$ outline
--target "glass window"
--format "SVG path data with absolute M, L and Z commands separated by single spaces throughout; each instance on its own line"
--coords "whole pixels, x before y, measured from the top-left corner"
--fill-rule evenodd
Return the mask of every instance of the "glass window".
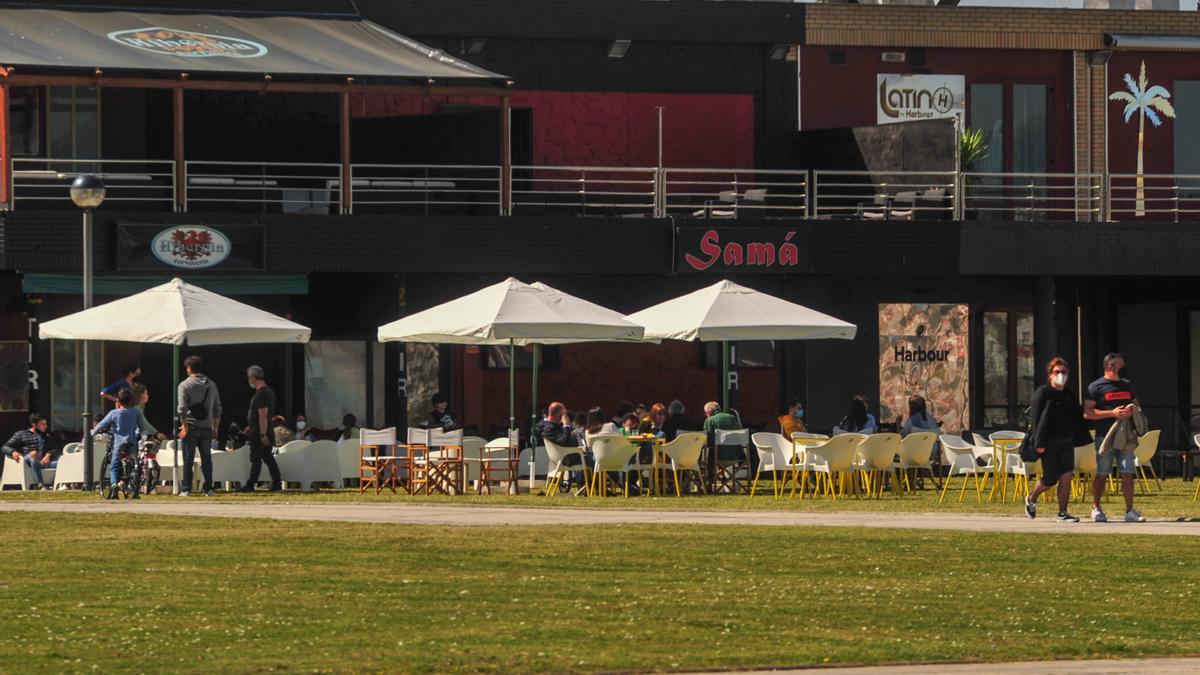
M 1016 312 L 1016 340 L 1015 349 L 1017 388 L 1017 399 L 1018 413 L 1022 412 L 1028 405 L 1036 388 L 1035 373 L 1036 368 L 1033 336 L 1034 332 L 1034 321 L 1032 312 Z M 1025 419 L 1019 419 L 1018 423 L 1025 424 Z
M 95 159 L 100 157 L 100 134 L 99 95 L 98 90 L 85 87 L 51 86 L 49 90 L 48 143 L 50 157 L 66 159 Z
M 68 340 L 51 340 L 51 411 L 52 429 L 78 432 L 82 429 L 83 395 L 82 382 L 78 375 L 82 366 L 83 342 Z M 100 350 L 93 345 L 92 372 L 91 376 L 93 413 L 99 414 L 101 410 L 98 392 L 106 384 L 101 380 L 104 369 Z
M 29 343 L 25 341 L 0 341 L 0 412 L 23 412 L 29 410 Z
M 985 428 L 1008 424 L 1009 386 L 1009 365 L 1008 316 L 1007 312 L 985 312 L 983 319 L 984 369 L 983 391 L 984 421 Z
M 971 169 L 976 172 L 990 173 L 1003 171 L 1004 144 L 1004 121 L 1003 84 L 973 84 L 970 88 L 970 102 L 969 107 L 970 117 L 969 128 L 982 131 L 989 149 L 987 156 L 977 161 Z
M 367 421 L 367 409 L 366 342 L 354 340 L 314 340 L 305 345 L 305 411 L 308 423 L 315 428 L 334 429 L 341 427 L 343 417 L 347 414 L 353 414 L 362 425 Z
M 9 91 L 10 150 L 13 155 L 38 155 L 40 148 L 38 89 L 33 87 L 11 87 Z
M 1013 108 L 1012 126 L 1013 130 L 1013 171 L 1020 173 L 1041 173 L 1047 171 L 1047 86 L 1038 84 L 1016 84 L 1012 86 Z
M 735 368 L 768 368 L 774 366 L 774 341 L 738 341 L 730 344 L 730 348 L 733 355 L 731 360 L 736 364 Z M 706 342 L 704 346 L 704 368 L 721 368 L 721 344 L 716 342 Z
M 1194 151 L 1200 144 L 1200 97 L 1200 81 L 1186 80 L 1175 80 L 1173 103 L 1177 115 L 1173 122 L 1174 152 L 1174 170 L 1176 174 L 1200 176 L 1200 154 Z M 1179 179 L 1181 187 L 1189 187 L 1188 195 L 1194 199 L 1200 186 L 1200 179 Z
M 489 369 L 500 369 L 507 370 L 509 366 L 509 346 L 486 346 L 482 348 L 485 358 L 485 367 Z M 539 369 L 558 368 L 560 357 L 559 347 L 551 345 L 543 345 L 540 349 Z M 533 346 L 517 346 L 515 350 L 515 369 L 531 369 L 533 361 Z

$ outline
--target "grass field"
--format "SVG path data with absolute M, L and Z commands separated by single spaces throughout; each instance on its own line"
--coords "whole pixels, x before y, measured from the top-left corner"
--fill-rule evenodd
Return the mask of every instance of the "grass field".
M 855 498 L 841 499 L 773 498 L 770 483 L 760 485 L 760 493 L 756 497 L 726 495 L 712 496 L 613 498 L 589 498 L 559 495 L 548 498 L 536 495 L 501 495 L 423 496 L 358 494 L 357 489 L 321 490 L 311 493 L 292 491 L 246 495 L 218 492 L 216 500 L 229 501 L 388 503 L 400 504 L 421 503 L 542 507 L 683 509 L 688 510 L 752 510 L 945 512 L 949 513 L 1022 514 L 1020 503 L 1009 498 L 989 500 L 986 493 L 981 503 L 977 502 L 972 487 L 968 489 L 963 503 L 958 501 L 958 479 L 942 504 L 938 502 L 938 493 L 931 489 L 899 497 L 886 492 L 879 499 Z M 1197 484 L 1173 478 L 1161 482 L 1162 491 L 1157 490 L 1152 480 L 1147 493 L 1138 482 L 1135 504 L 1148 518 L 1200 518 L 1200 505 L 1192 500 Z M 77 492 L 20 492 L 10 491 L 0 492 L 0 500 L 96 500 L 96 495 Z M 1119 494 L 1108 494 L 1105 504 L 1110 516 L 1123 513 L 1123 502 Z M 1071 511 L 1085 517 L 1091 508 L 1090 496 L 1083 502 L 1072 500 Z M 1052 493 L 1045 493 L 1042 502 L 1043 514 L 1053 515 L 1056 508 Z M 151 495 L 147 499 L 179 499 L 169 495 Z M 191 499 L 206 499 L 194 495 Z
M 7 513 L 4 517 L 4 574 L 0 576 L 0 672 L 115 670 L 165 672 L 298 670 L 453 671 L 607 671 L 847 663 L 1031 659 L 1193 654 L 1200 613 L 1197 585 L 1200 545 L 1194 538 L 1054 536 L 804 528 L 622 526 L 451 528 L 132 516 Z

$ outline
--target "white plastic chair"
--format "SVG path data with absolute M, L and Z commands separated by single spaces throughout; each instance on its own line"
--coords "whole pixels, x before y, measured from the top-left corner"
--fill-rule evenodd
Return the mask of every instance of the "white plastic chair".
M 292 441 L 285 446 L 286 452 L 282 449 L 276 458 L 284 482 L 296 482 L 304 492 L 311 491 L 316 483 L 328 483 L 335 485 L 341 484 L 341 470 L 338 464 L 337 453 L 337 443 L 326 440 L 313 442 L 303 441 Z M 297 443 L 305 444 L 297 447 L 287 447 Z
M 467 485 L 477 485 L 481 475 L 481 461 L 480 461 L 482 450 L 487 443 L 487 439 L 477 436 L 464 436 L 462 440 Z
M 1150 492 L 1145 469 L 1148 467 L 1158 490 L 1162 490 L 1161 482 L 1152 464 L 1152 460 L 1157 450 L 1160 438 L 1160 430 L 1151 430 L 1139 438 L 1135 453 L 1135 462 L 1145 491 Z
M 853 471 L 858 444 L 865 438 L 861 434 L 848 433 L 837 435 L 818 445 L 806 446 L 805 451 L 807 458 L 807 465 L 803 472 L 801 483 L 801 495 L 803 493 L 809 472 L 819 474 L 816 489 L 817 495 L 825 488 L 835 501 L 839 495 L 839 486 L 841 496 L 845 498 L 845 474 Z M 834 475 L 839 475 L 839 479 L 835 484 Z M 824 484 L 819 478 L 823 474 Z
M 638 452 L 638 448 L 625 437 L 618 434 L 600 434 L 589 437 L 590 447 L 595 460 L 592 495 L 607 496 L 608 482 L 608 472 L 619 472 L 622 476 L 624 496 L 628 497 L 628 471 L 630 459 Z
M 6 454 L 3 458 L 3 475 L 0 481 L 0 491 L 9 486 L 17 486 L 21 490 L 28 490 L 30 485 L 38 483 L 33 469 L 24 459 L 20 461 L 14 460 L 12 456 Z
M 936 477 L 933 470 L 932 454 L 938 439 L 937 432 L 914 432 L 901 439 L 899 450 L 899 460 L 894 467 L 901 472 L 904 483 L 909 492 L 914 491 L 907 472 L 911 470 L 919 477 L 921 470 L 928 471 L 931 482 L 936 482 Z
M 801 467 L 794 461 L 794 445 L 780 434 L 769 432 L 758 432 L 751 435 L 751 439 L 759 458 L 758 470 L 752 482 L 750 493 L 751 497 L 755 496 L 757 487 L 763 473 L 770 472 L 774 497 L 778 499 L 790 480 L 793 484 L 793 491 Z M 782 474 L 782 487 L 779 481 Z
M 1005 466 L 1009 476 L 1013 478 L 1014 488 L 1012 500 L 1016 501 L 1017 497 L 1025 497 L 1030 494 L 1032 481 L 1040 474 L 1041 461 L 1027 462 L 1021 459 L 1019 452 L 1007 452 Z
M 559 490 L 563 477 L 575 470 L 582 471 L 584 478 L 584 485 L 588 490 L 589 497 L 591 473 L 588 468 L 581 447 L 561 446 L 549 440 L 543 439 L 548 466 L 546 474 L 547 478 L 545 493 L 548 497 L 556 494 Z M 571 457 L 579 457 L 579 463 L 572 465 L 567 465 L 566 460 Z
M 893 492 L 898 491 L 899 477 L 895 472 L 895 461 L 900 449 L 901 439 L 899 433 L 873 433 L 860 442 L 857 448 L 857 465 L 863 475 L 865 487 L 868 495 L 882 496 L 884 473 L 893 472 Z
M 658 450 L 664 454 L 670 459 L 677 496 L 682 496 L 683 492 L 679 478 L 681 472 L 695 471 L 696 475 L 696 481 L 702 494 L 704 490 L 703 472 L 700 461 L 707 438 L 705 432 L 679 432 L 675 439 L 661 446 Z
M 968 480 L 974 477 L 977 501 L 981 503 L 983 490 L 986 486 L 987 478 L 994 474 L 994 467 L 990 462 L 981 467 L 977 462 L 978 453 L 986 453 L 989 458 L 992 452 L 967 442 L 958 436 L 950 434 L 942 434 L 939 438 L 942 448 L 944 461 L 949 467 L 938 503 L 942 503 L 954 477 L 961 477 L 963 481 L 959 501 L 963 501 Z
M 212 458 L 213 484 L 224 484 L 227 491 L 230 483 L 245 483 L 248 478 L 250 467 L 250 445 L 245 445 L 232 451 L 215 451 L 211 453 Z M 265 466 L 262 473 L 266 473 Z
M 339 469 L 341 473 L 342 485 L 346 486 L 349 481 L 359 481 L 360 477 L 361 452 L 359 439 L 345 439 L 337 444 L 337 453 Z

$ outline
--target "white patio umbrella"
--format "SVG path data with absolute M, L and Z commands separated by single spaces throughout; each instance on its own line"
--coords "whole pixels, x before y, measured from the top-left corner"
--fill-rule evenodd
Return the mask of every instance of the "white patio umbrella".
M 178 383 L 179 348 L 183 343 L 194 346 L 259 343 L 307 343 L 312 332 L 306 327 L 175 278 L 168 282 L 133 295 L 40 324 L 39 336 L 44 339 L 58 339 L 173 344 L 173 382 Z M 173 427 L 177 429 L 178 400 L 173 411 Z M 179 485 L 173 469 L 173 490 L 178 491 Z M 178 443 L 176 443 L 174 466 L 178 467 Z
M 509 347 L 510 430 L 515 428 L 515 346 L 533 345 L 533 416 L 536 420 L 537 369 L 539 346 L 545 344 L 565 344 L 598 341 L 643 341 L 643 328 L 619 313 L 570 295 L 539 282 L 528 284 L 511 277 L 506 280 L 457 299 L 384 325 L 378 329 L 378 341 L 385 342 L 441 343 Z M 534 473 L 531 469 L 530 484 L 532 488 Z
M 722 376 L 723 408 L 729 409 L 729 363 L 728 342 L 740 340 L 775 340 L 854 339 L 856 326 L 836 318 L 765 293 L 724 280 L 713 285 L 628 315 L 629 320 L 644 326 L 646 338 L 709 342 L 718 341 L 722 343 Z

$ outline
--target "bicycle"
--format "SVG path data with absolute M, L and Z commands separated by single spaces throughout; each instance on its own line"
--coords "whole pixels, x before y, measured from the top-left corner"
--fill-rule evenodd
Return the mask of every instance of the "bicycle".
M 108 447 L 101 464 L 102 469 L 100 479 L 97 484 L 102 499 L 115 499 L 122 496 L 126 499 L 139 499 L 145 471 L 148 466 L 147 460 L 139 445 L 144 447 L 145 443 L 137 444 L 126 444 L 126 451 L 120 463 L 120 482 L 121 490 L 114 492 L 112 483 L 110 470 L 113 448 L 112 435 L 108 434 L 109 440 Z M 154 468 L 157 473 L 157 463 L 154 461 Z

